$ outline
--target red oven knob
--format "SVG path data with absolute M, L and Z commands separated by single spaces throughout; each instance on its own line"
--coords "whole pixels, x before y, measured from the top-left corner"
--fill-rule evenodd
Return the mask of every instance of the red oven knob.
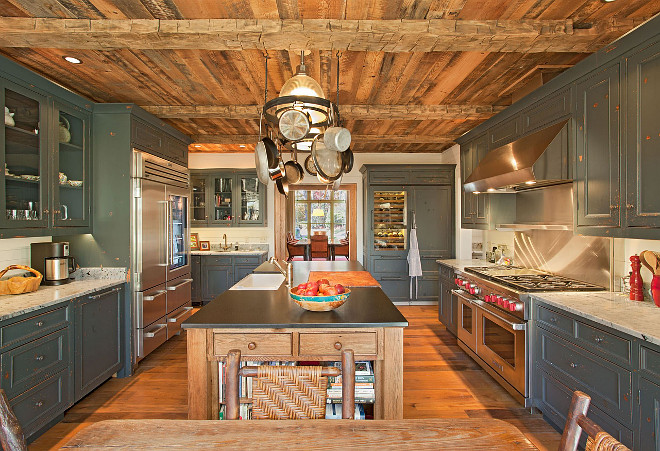
M 503 299 L 502 303 L 502 307 L 506 309 L 508 309 L 510 304 L 510 301 L 507 299 Z
M 496 304 L 501 306 L 503 301 L 502 297 L 498 296 L 495 296 L 495 298 Z
M 461 280 L 459 278 L 455 278 L 454 281 L 456 285 L 460 285 L 461 284 Z
M 523 311 L 524 307 L 524 304 L 520 302 L 511 302 L 509 306 L 509 310 L 513 312 L 514 311 Z
M 484 298 L 484 302 L 488 302 L 487 303 L 491 302 L 491 295 L 485 295 Z

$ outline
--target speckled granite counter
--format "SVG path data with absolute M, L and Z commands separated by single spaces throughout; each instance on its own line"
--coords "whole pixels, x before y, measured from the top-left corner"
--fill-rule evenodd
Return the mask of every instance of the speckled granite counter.
M 42 308 L 68 301 L 77 297 L 89 294 L 124 283 L 125 279 L 83 279 L 74 281 L 68 284 L 57 286 L 41 286 L 37 291 L 30 293 L 18 295 L 6 295 L 0 296 L 0 321 L 2 321 Z
M 619 292 L 590 292 L 586 293 L 566 292 L 558 293 L 538 293 L 529 296 L 534 300 L 539 300 L 590 320 L 654 344 L 660 345 L 660 309 L 651 302 L 642 302 L 630 301 L 627 296 Z
M 437 263 L 441 263 L 445 265 L 449 266 L 460 271 L 463 271 L 465 267 L 476 266 L 495 266 L 495 264 L 479 259 L 445 259 L 443 260 L 436 260 Z
M 240 250 L 236 251 L 232 250 L 230 251 L 192 251 L 191 254 L 194 255 L 225 255 L 229 256 L 236 255 L 264 255 L 268 253 L 268 251 L 258 250 L 251 250 L 253 251 L 245 250 Z

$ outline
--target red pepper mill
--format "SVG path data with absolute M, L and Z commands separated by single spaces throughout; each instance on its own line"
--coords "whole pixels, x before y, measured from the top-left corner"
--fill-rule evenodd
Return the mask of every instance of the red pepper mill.
M 632 267 L 632 272 L 630 278 L 630 300 L 639 301 L 644 301 L 643 286 L 643 282 L 640 271 L 641 267 L 640 257 L 637 255 L 632 255 L 630 259 Z

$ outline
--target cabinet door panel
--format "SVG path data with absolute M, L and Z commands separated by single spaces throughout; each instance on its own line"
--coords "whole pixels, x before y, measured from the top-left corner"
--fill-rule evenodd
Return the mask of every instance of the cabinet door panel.
M 548 98 L 540 100 L 536 105 L 527 110 L 522 113 L 523 121 L 523 131 L 525 134 L 534 130 L 540 129 L 554 123 L 570 114 L 570 90 L 565 90 Z
M 193 255 L 191 258 L 191 276 L 193 280 L 191 288 L 191 299 L 193 303 L 197 303 L 201 302 L 201 293 L 202 289 L 201 284 L 201 257 L 197 255 Z
M 521 116 L 516 116 L 494 126 L 492 130 L 490 130 L 488 134 L 489 138 L 489 147 L 491 150 L 512 142 L 521 134 L 521 122 L 522 124 Z
M 632 56 L 627 59 L 627 140 L 626 144 L 627 170 L 627 192 L 626 217 L 628 226 L 660 227 L 660 197 L 657 193 L 660 189 L 660 180 L 657 175 L 657 169 L 660 165 L 660 136 L 658 132 L 658 118 L 660 118 L 660 85 L 657 80 L 660 76 L 660 42 Z
M 203 265 L 203 303 L 207 303 L 228 289 L 233 283 L 233 270 L 231 266 Z
M 643 378 L 640 378 L 640 430 L 639 445 L 638 449 L 644 451 L 648 450 L 651 451 L 660 449 L 660 386 L 653 383 Z
M 577 226 L 601 226 L 620 227 L 619 195 L 619 161 L 620 157 L 619 134 L 619 65 L 617 64 L 579 83 L 577 89 L 577 119 L 576 176 Z
M 474 160 L 472 156 L 472 152 L 471 143 L 466 146 L 461 146 L 460 155 L 461 184 L 459 188 L 461 192 L 461 202 L 462 226 L 464 227 L 474 223 L 473 210 L 474 194 L 465 192 L 463 185 L 468 177 L 472 173 Z
M 476 194 L 478 195 L 471 194 L 474 198 L 473 204 L 474 224 L 488 224 L 488 201 L 489 199 L 487 194 Z M 488 145 L 487 136 L 485 135 L 480 138 L 477 138 L 474 143 L 473 162 L 473 168 L 476 168 L 479 162 L 484 158 L 488 151 Z

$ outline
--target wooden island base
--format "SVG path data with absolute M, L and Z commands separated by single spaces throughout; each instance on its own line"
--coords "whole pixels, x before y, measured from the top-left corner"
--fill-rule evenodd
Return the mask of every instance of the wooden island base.
M 262 360 L 273 361 L 340 361 L 341 349 L 353 349 L 356 360 L 374 360 L 375 394 L 374 419 L 403 419 L 403 327 L 378 327 L 372 328 L 351 327 L 347 328 L 232 328 L 211 329 L 205 328 L 188 328 L 187 346 L 188 366 L 188 419 L 219 419 L 219 405 L 218 380 L 219 362 L 224 360 L 229 349 L 239 349 L 243 360 L 258 361 Z

